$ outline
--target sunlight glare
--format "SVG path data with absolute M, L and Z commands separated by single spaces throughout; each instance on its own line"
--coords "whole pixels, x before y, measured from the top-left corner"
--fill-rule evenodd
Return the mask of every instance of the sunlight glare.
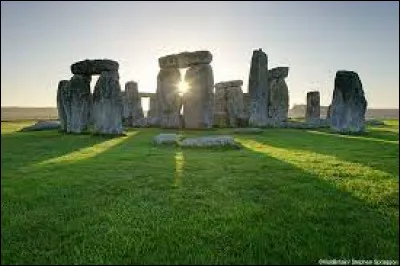
M 187 82 L 183 81 L 181 81 L 180 83 L 179 81 L 178 88 L 179 95 L 181 95 L 181 96 L 188 91 L 189 86 L 188 86 Z

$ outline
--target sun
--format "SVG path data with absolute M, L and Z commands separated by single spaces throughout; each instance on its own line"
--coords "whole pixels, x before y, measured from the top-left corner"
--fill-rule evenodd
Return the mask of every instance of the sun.
M 180 95 L 182 95 L 187 92 L 189 87 L 187 83 L 188 82 L 182 81 L 180 83 L 179 81 L 178 87 L 178 91 Z

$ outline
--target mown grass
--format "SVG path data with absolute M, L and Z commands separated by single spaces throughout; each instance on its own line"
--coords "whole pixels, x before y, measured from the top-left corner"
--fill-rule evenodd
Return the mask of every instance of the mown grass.
M 239 150 L 184 149 L 177 147 L 154 146 L 151 141 L 156 134 L 173 130 L 150 129 L 130 130 L 126 136 L 115 138 L 85 135 L 68 135 L 53 131 L 31 132 L 16 132 L 26 123 L 2 123 L 1 148 L 1 238 L 2 264 L 250 264 L 318 264 L 319 259 L 399 259 L 399 170 L 398 121 L 389 121 L 386 127 L 369 127 L 367 134 L 360 136 L 337 135 L 325 130 L 267 129 L 261 135 L 235 135 L 236 139 L 243 147 Z M 206 131 L 180 131 L 183 135 L 229 134 L 229 129 Z

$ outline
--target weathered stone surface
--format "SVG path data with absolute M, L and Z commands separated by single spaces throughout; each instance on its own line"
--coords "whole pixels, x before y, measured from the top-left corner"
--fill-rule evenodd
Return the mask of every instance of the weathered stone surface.
M 58 83 L 57 96 L 57 107 L 60 124 L 60 129 L 63 131 L 67 131 L 67 114 L 68 110 L 66 109 L 69 105 L 65 102 L 69 99 L 66 98 L 69 97 L 68 87 L 69 85 L 69 80 L 62 80 Z
M 232 127 L 242 127 L 247 126 L 247 118 L 246 118 L 244 105 L 243 94 L 241 87 L 230 87 L 226 89 L 227 105 L 227 110 L 229 122 L 229 126 Z
M 307 93 L 307 106 L 306 108 L 305 119 L 307 123 L 312 123 L 316 121 L 319 121 L 320 117 L 320 95 L 319 91 L 313 91 Z
M 271 79 L 283 79 L 287 77 L 288 77 L 288 75 L 289 67 L 275 67 L 277 68 L 273 68 L 269 70 L 268 71 L 268 77 Z
M 268 112 L 270 123 L 276 124 L 287 120 L 288 116 L 289 104 L 289 94 L 287 84 L 283 78 L 273 78 L 269 80 L 269 86 L 270 90 L 269 97 L 269 108 Z
M 156 117 L 158 112 L 157 109 L 157 104 L 158 106 L 157 101 L 156 94 L 152 95 L 154 96 L 149 97 L 149 108 L 148 112 L 147 117 Z
M 259 134 L 263 132 L 264 131 L 260 128 L 235 128 L 234 130 L 233 128 L 233 133 L 236 134 Z
M 89 124 L 90 120 L 91 98 L 90 85 L 91 77 L 83 75 L 75 74 L 70 80 L 70 81 L 65 89 L 68 95 L 65 100 L 65 109 L 67 112 L 67 132 L 72 133 L 81 133 L 86 130 Z
M 184 102 L 183 113 L 185 128 L 212 128 L 214 121 L 214 93 L 213 95 L 214 82 L 213 71 L 211 66 L 207 64 L 191 66 L 187 71 L 185 76 L 185 80 L 190 86 L 190 90 L 184 94 Z
M 61 125 L 61 123 L 57 121 L 38 121 L 33 125 L 22 128 L 20 131 L 24 132 L 31 131 L 52 130 L 55 129 L 59 129 Z
M 124 124 L 131 126 L 136 123 L 136 121 L 141 119 L 145 116 L 144 115 L 141 103 L 141 99 L 139 95 L 137 82 L 132 81 L 130 81 L 125 84 L 125 90 L 122 94 L 123 98 L 122 97 L 123 103 L 123 118 Z
M 226 87 L 215 87 L 214 102 L 214 126 L 219 127 L 227 127 L 228 125 L 228 121 L 227 102 Z
M 268 101 L 269 95 L 268 72 L 268 59 L 266 54 L 260 49 L 253 51 L 249 79 L 249 85 L 248 91 L 251 96 L 252 100 L 252 106 L 249 121 L 249 126 L 266 126 L 268 123 L 268 108 L 269 110 Z
M 179 140 L 183 137 L 181 135 L 175 134 L 162 133 L 154 137 L 153 142 L 155 144 L 159 144 L 157 145 L 164 144 L 178 144 Z
M 368 125 L 373 126 L 383 126 L 385 125 L 384 121 L 383 121 L 376 119 L 368 119 L 364 122 Z
M 93 129 L 94 133 L 103 134 L 113 134 L 119 135 L 123 133 L 122 120 L 123 105 L 122 104 L 121 90 L 118 72 L 104 71 L 101 74 L 95 85 L 93 96 L 93 119 L 94 127 Z
M 178 85 L 181 80 L 180 72 L 178 69 L 169 68 L 165 69 L 161 69 L 157 77 L 157 110 L 158 114 L 160 126 L 163 128 L 179 128 L 182 126 L 181 123 L 180 112 L 182 105 L 182 98 L 179 94 Z
M 118 71 L 119 66 L 118 62 L 112 60 L 106 59 L 99 59 L 93 60 L 85 59 L 87 60 L 80 61 L 75 63 L 71 65 L 71 71 L 73 74 L 90 75 L 100 74 L 104 71 Z
M 320 120 L 315 120 L 311 123 L 296 121 L 286 121 L 279 123 L 279 127 L 286 128 L 308 129 L 322 128 L 326 128 L 329 127 L 329 124 L 327 120 L 323 119 L 318 119 Z
M 212 59 L 212 54 L 208 51 L 197 51 L 193 52 L 181 52 L 183 53 L 169 55 L 162 57 L 159 58 L 159 64 L 160 68 L 185 68 L 196 65 L 201 64 L 207 64 L 211 63 Z
M 250 94 L 248 93 L 243 93 L 243 97 L 244 107 L 245 116 L 248 122 L 251 113 L 252 105 L 252 99 Z
M 331 103 L 328 107 L 326 117 L 327 120 L 330 120 L 331 112 Z
M 238 148 L 239 146 L 234 140 L 232 136 L 221 135 L 217 135 L 215 136 L 195 137 L 191 138 L 187 138 L 183 140 L 179 143 L 180 146 L 185 147 L 231 147 Z
M 243 85 L 243 81 L 241 80 L 230 80 L 232 81 L 228 81 L 220 82 L 215 84 L 215 88 L 216 90 L 220 88 L 237 87 L 241 87 Z
M 331 127 L 334 131 L 346 133 L 359 133 L 365 131 L 365 115 L 367 104 L 364 94 L 361 81 L 357 73 L 352 71 L 337 71 L 335 79 L 335 84 L 331 106 L 330 115 L 330 119 Z

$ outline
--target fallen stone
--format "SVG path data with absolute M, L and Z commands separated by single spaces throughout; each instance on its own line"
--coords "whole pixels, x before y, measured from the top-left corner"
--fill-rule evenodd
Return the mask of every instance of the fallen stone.
M 154 137 L 153 142 L 154 143 L 159 145 L 162 144 L 178 144 L 179 140 L 183 137 L 181 135 L 175 134 L 170 134 L 162 133 Z
M 98 75 L 102 73 L 104 71 L 118 71 L 119 66 L 118 62 L 112 60 L 106 59 L 99 59 L 93 60 L 85 59 L 87 60 L 80 61 L 75 63 L 71 65 L 71 71 L 73 74 L 90 75 Z
M 365 121 L 366 124 L 372 126 L 383 126 L 385 125 L 384 121 L 383 121 L 376 119 L 369 119 Z
M 342 133 L 360 133 L 365 131 L 365 115 L 367 104 L 364 94 L 361 81 L 357 73 L 352 71 L 337 71 L 335 79 L 335 84 L 331 106 L 330 111 L 330 116 L 331 130 Z
M 51 130 L 56 129 L 60 129 L 60 122 L 56 121 L 38 121 L 33 125 L 25 127 L 20 130 L 21 132 L 34 131 Z
M 259 134 L 263 132 L 263 129 L 259 128 L 236 128 L 231 131 L 235 134 Z
M 180 146 L 185 147 L 231 147 L 238 148 L 239 146 L 234 140 L 232 136 L 222 135 L 220 136 L 211 136 L 199 137 L 187 138 L 183 140 L 179 143 Z

